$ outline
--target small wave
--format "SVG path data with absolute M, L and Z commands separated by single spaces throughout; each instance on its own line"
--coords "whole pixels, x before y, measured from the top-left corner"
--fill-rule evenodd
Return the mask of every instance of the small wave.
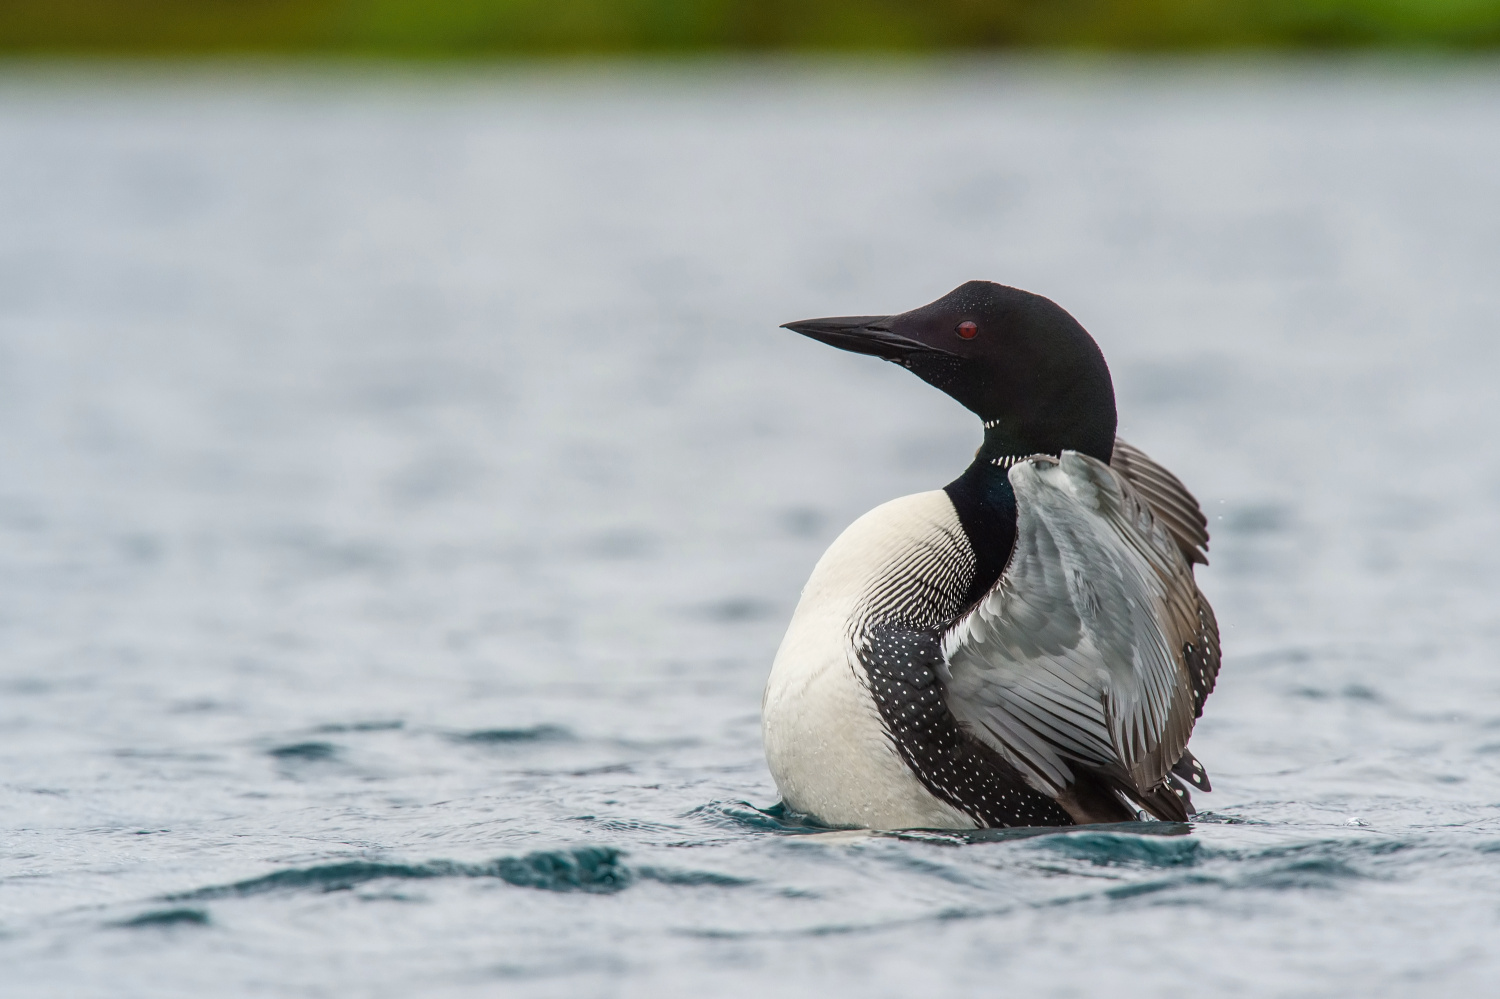
M 749 597 L 740 597 L 725 599 L 693 608 L 696 615 L 715 621 L 730 623 L 750 622 L 762 620 L 776 614 L 776 607 L 768 602 Z
M 1155 868 L 1187 867 L 1197 865 L 1205 855 L 1201 841 L 1182 834 L 1146 835 L 1088 830 L 1036 838 L 1035 848 L 1102 866 L 1124 865 Z
M 404 722 L 400 720 L 381 720 L 346 723 L 331 723 L 317 726 L 313 731 L 324 734 L 358 733 L 401 730 L 404 726 Z
M 989 918 L 1010 914 L 1019 907 L 1014 903 L 1003 902 L 997 905 L 980 907 L 951 907 L 909 918 L 874 919 L 864 922 L 859 921 L 815 924 L 801 926 L 751 930 L 722 927 L 686 927 L 673 930 L 674 935 L 691 938 L 718 940 L 789 940 L 897 932 L 925 925 Z
M 1271 865 L 1245 873 L 1229 872 L 1226 876 L 1197 873 L 1118 886 L 1102 892 L 1104 898 L 1119 901 L 1201 887 L 1210 887 L 1224 891 L 1258 890 L 1273 891 L 1334 890 L 1346 883 L 1371 877 L 1350 864 L 1332 858 L 1317 858 Z
M 463 865 L 444 865 L 438 864 L 414 865 L 355 861 L 304 868 L 288 869 L 226 885 L 206 887 L 163 897 L 167 901 L 190 901 L 245 897 L 279 891 L 312 890 L 327 891 L 346 890 L 363 883 L 384 878 L 421 879 L 448 876 L 464 876 L 457 868 Z
M 599 829 L 613 832 L 636 833 L 640 832 L 673 834 L 682 831 L 679 826 L 636 819 L 622 819 L 612 818 L 594 819 L 589 819 Z
M 1338 887 L 1340 883 L 1370 877 L 1344 860 L 1332 857 L 1313 857 L 1288 863 L 1272 865 L 1264 870 L 1254 872 L 1241 879 L 1240 886 L 1276 890 L 1301 889 L 1329 889 Z
M 495 876 L 513 885 L 556 891 L 579 891 L 610 893 L 627 888 L 634 879 L 632 871 L 620 862 L 621 852 L 612 848 L 580 848 L 569 851 L 553 851 L 535 852 L 519 858 L 503 858 L 483 867 L 482 872 L 468 876 Z
M 146 912 L 132 918 L 111 924 L 119 928 L 173 927 L 185 926 L 205 926 L 211 923 L 209 915 L 204 910 L 191 908 L 174 908 Z
M 1187 888 L 1202 886 L 1212 886 L 1225 887 L 1228 883 L 1223 879 L 1205 875 L 1195 874 L 1179 877 L 1138 882 L 1108 889 L 1102 893 L 1102 897 L 1115 901 L 1122 901 Z M 1059 904 L 1085 900 L 1094 896 L 1083 896 L 1082 898 L 1064 899 L 1057 900 Z
M 550 724 L 544 724 L 525 728 L 504 728 L 486 729 L 454 734 L 450 737 L 457 742 L 485 744 L 509 744 L 520 743 L 570 741 L 575 738 L 574 734 L 564 727 Z
M 283 870 L 226 885 L 206 887 L 164 897 L 163 901 L 178 902 L 241 898 L 277 892 L 349 890 L 365 883 L 382 880 L 423 880 L 453 878 L 495 878 L 516 886 L 552 891 L 609 894 L 623 890 L 641 879 L 677 886 L 706 886 L 731 887 L 752 883 L 742 879 L 713 872 L 681 870 L 651 866 L 631 867 L 624 864 L 622 851 L 609 847 L 581 847 L 563 850 L 539 851 L 516 857 L 504 857 L 478 864 L 438 860 L 418 864 L 368 861 L 352 861 Z
M 331 743 L 319 741 L 309 741 L 276 747 L 267 752 L 271 757 L 282 760 L 307 761 L 325 761 L 334 759 L 338 754 L 338 748 Z
M 700 886 L 717 887 L 739 887 L 754 884 L 753 880 L 740 878 L 715 872 L 690 870 L 679 870 L 647 866 L 636 868 L 636 873 L 643 879 L 670 885 L 694 887 Z
M 1226 856 L 1248 859 L 1271 859 L 1294 858 L 1308 856 L 1348 858 L 1359 857 L 1383 857 L 1412 850 L 1418 844 L 1400 840 L 1376 839 L 1325 839 L 1275 846 L 1251 852 L 1226 852 Z
M 1101 892 L 1057 899 L 1045 904 L 1065 905 L 1100 898 L 1121 901 L 1151 896 L 1168 896 L 1161 901 L 1180 902 L 1206 897 L 1193 893 L 1191 889 L 1211 889 L 1216 892 L 1264 891 L 1277 892 L 1312 891 L 1336 891 L 1354 882 L 1391 877 L 1377 865 L 1386 858 L 1412 849 L 1413 844 L 1400 841 L 1327 840 L 1277 846 L 1254 850 L 1227 850 L 1198 845 L 1196 840 L 1166 841 L 1181 850 L 1177 853 L 1152 850 L 1165 844 L 1148 842 L 1099 844 L 1091 842 L 1094 836 L 1074 836 L 1038 844 L 1091 862 L 1122 866 L 1194 868 L 1190 871 L 1118 885 Z
M 754 831 L 800 835 L 829 832 L 830 827 L 818 823 L 811 817 L 789 810 L 782 801 L 763 810 L 740 800 L 715 800 L 685 812 L 684 818 L 696 818 L 720 827 L 743 829 Z

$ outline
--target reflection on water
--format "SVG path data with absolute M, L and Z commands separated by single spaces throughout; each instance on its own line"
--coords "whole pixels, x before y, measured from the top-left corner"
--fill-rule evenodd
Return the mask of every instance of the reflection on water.
M 434 77 L 243 71 L 101 75 L 10 69 L 0 83 L 0 953 L 14 994 L 465 994 L 586 995 L 739 994 L 898 995 L 987 990 L 1164 992 L 1478 994 L 1495 976 L 1500 694 L 1492 667 L 1500 467 L 1493 449 L 1500 80 L 1490 69 L 1027 65 L 557 72 Z M 779 814 L 758 743 L 759 687 L 810 564 L 842 526 L 878 501 L 945 483 L 978 443 L 971 417 L 902 372 L 775 329 L 798 316 L 898 311 L 978 276 L 1053 296 L 1092 329 L 1116 372 L 1124 433 L 1195 487 L 1216 531 L 1205 583 L 1225 626 L 1225 670 L 1193 745 L 1215 780 L 1193 829 L 1132 827 L 1048 835 L 846 834 L 806 828 Z

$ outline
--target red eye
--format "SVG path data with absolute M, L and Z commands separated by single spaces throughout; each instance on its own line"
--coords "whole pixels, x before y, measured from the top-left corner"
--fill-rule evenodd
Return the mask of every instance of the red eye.
M 972 339 L 978 334 L 978 328 L 977 324 L 971 321 L 964 321 L 957 326 L 956 331 L 959 336 L 964 339 Z

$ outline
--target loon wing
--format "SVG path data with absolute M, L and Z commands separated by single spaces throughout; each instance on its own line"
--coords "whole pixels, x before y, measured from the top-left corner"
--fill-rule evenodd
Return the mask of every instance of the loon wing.
M 1206 565 L 1209 536 L 1206 519 L 1197 500 L 1178 478 L 1139 449 L 1117 437 L 1110 464 L 1148 505 L 1159 523 L 1165 527 L 1189 562 Z M 1194 643 L 1189 670 L 1194 696 L 1194 717 L 1201 716 L 1204 704 L 1214 688 L 1220 664 L 1219 632 L 1212 608 L 1199 592 L 1197 596 L 1201 641 Z M 1189 756 L 1182 764 L 1178 774 L 1202 790 L 1209 790 L 1207 776 L 1200 764 Z
M 1189 562 L 1206 565 L 1209 536 L 1206 519 L 1196 499 L 1178 478 L 1139 449 L 1117 437 L 1109 466 L 1121 475 L 1150 507 L 1157 519 L 1173 538 Z
M 1086 821 L 1132 817 L 1117 797 L 1122 794 L 1161 818 L 1186 818 L 1186 797 L 1174 793 L 1169 773 L 1183 756 L 1196 716 L 1195 673 L 1211 644 L 1217 667 L 1217 632 L 1179 543 L 1151 506 L 1122 474 L 1088 456 L 1064 451 L 1060 460 L 1039 456 L 1016 464 L 1009 473 L 1018 506 L 1017 537 L 1009 566 L 989 593 L 944 635 L 944 691 L 955 718 Z

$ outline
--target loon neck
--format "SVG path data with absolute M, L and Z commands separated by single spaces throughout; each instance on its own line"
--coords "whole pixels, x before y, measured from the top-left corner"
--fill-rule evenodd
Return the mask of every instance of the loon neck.
M 1009 469 L 1022 458 L 1010 455 L 990 456 L 981 451 L 959 477 L 945 488 L 960 509 L 961 514 L 966 511 L 986 520 L 997 517 L 1013 521 L 1016 514 L 1016 500 L 1008 475 Z
M 964 601 L 966 607 L 978 601 L 997 581 L 1009 560 L 1016 538 L 1017 514 L 1016 497 L 1008 477 L 1010 467 L 1027 455 L 997 453 L 986 441 L 967 469 L 944 489 L 953 505 L 976 558 L 975 574 Z
M 984 422 L 984 439 L 975 456 L 975 464 L 987 464 L 1000 469 L 1003 477 L 1010 467 L 1019 461 L 1034 454 L 1050 453 L 1057 457 L 1059 452 L 1054 448 L 1034 441 L 1023 440 L 1013 427 L 1008 426 L 1002 420 L 989 420 Z

